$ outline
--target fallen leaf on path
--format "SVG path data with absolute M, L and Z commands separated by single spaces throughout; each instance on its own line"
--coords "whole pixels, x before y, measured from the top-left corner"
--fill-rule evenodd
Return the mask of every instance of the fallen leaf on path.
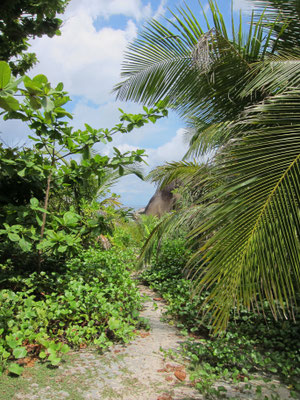
M 166 375 L 165 380 L 169 382 L 173 381 L 173 378 L 171 376 L 167 376 Z
M 155 301 L 162 301 L 163 299 L 164 298 L 157 297 L 152 299 Z
M 159 400 L 173 400 L 173 398 L 169 395 L 167 394 L 165 395 L 160 396 L 156 399 Z
M 140 335 L 143 339 L 144 338 L 150 335 L 150 333 L 148 332 L 141 332 Z
M 161 373 L 164 372 L 169 372 L 164 368 L 163 369 L 159 369 L 156 371 Z
M 186 377 L 186 373 L 184 371 L 176 370 L 174 373 L 175 377 L 179 380 L 182 381 L 184 381 Z
M 122 351 L 120 350 L 114 350 L 115 355 L 116 353 L 120 353 Z
M 26 357 L 24 358 L 19 359 L 15 362 L 18 364 L 22 366 L 31 367 L 33 367 L 35 363 L 38 359 L 36 358 L 30 357 Z
M 167 372 L 181 371 L 184 370 L 185 367 L 180 365 L 176 365 L 166 364 L 166 368 Z

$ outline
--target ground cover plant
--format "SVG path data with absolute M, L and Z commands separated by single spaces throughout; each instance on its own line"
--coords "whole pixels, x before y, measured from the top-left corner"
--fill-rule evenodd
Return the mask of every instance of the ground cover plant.
M 33 273 L 24 278 L 24 276 L 14 277 L 12 284 L 22 283 L 22 290 L 14 291 L 10 289 L 1 289 L 0 294 L 0 367 L 2 372 L 7 368 L 12 373 L 20 375 L 23 369 L 22 364 L 26 364 L 32 357 L 49 362 L 53 365 L 59 364 L 62 354 L 68 351 L 70 346 L 77 348 L 92 344 L 103 350 L 111 345 L 113 341 L 126 341 L 133 336 L 133 331 L 139 323 L 140 296 L 136 287 L 130 276 L 134 258 L 132 251 L 113 249 L 104 252 L 99 249 L 89 249 L 82 255 L 67 262 L 64 272 L 51 272 Z M 18 363 L 9 361 L 20 359 Z
M 212 386 L 218 379 L 233 383 L 246 382 L 245 390 L 250 389 L 253 381 L 259 373 L 266 379 L 265 386 L 274 376 L 290 388 L 292 397 L 298 398 L 300 389 L 299 383 L 300 377 L 299 322 L 295 323 L 289 320 L 281 320 L 275 321 L 267 300 L 260 314 L 244 310 L 235 316 L 232 312 L 227 331 L 221 336 L 216 336 L 211 333 L 211 313 L 204 315 L 209 305 L 203 306 L 209 295 L 208 291 L 202 292 L 200 296 L 191 297 L 193 290 L 193 282 L 187 278 L 183 271 L 190 253 L 186 246 L 186 239 L 171 239 L 163 241 L 158 255 L 152 256 L 152 265 L 141 273 L 141 280 L 159 292 L 167 302 L 166 318 L 176 324 L 190 339 L 182 346 L 182 354 L 190 360 L 191 366 L 191 377 L 199 391 L 209 397 L 220 396 L 224 390 L 223 386 L 219 384 L 219 389 Z M 258 396 L 263 387 L 258 386 L 257 390 Z

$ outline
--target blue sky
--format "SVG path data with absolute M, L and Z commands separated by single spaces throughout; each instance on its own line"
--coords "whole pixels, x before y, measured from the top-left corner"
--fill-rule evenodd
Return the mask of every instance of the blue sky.
M 39 73 L 45 74 L 53 85 L 63 82 L 72 99 L 71 110 L 74 115 L 73 124 L 75 128 L 82 128 L 85 122 L 96 128 L 112 127 L 118 122 L 119 106 L 126 112 L 139 112 L 142 106 L 131 103 L 116 102 L 111 90 L 120 79 L 120 73 L 123 54 L 127 46 L 136 36 L 148 19 L 155 17 L 169 16 L 168 8 L 175 10 L 176 6 L 182 6 L 184 1 L 172 0 L 72 0 L 63 16 L 62 36 L 51 38 L 44 37 L 31 41 L 33 51 L 35 51 L 40 62 L 28 75 L 34 76 Z M 112 145 L 123 151 L 141 148 L 146 149 L 148 156 L 146 172 L 152 168 L 165 162 L 180 160 L 187 150 L 187 145 L 184 141 L 184 124 L 173 112 L 168 117 L 154 125 L 150 124 L 127 135 L 116 135 Z M 113 189 L 120 196 L 124 205 L 134 207 L 144 207 L 156 189 L 151 183 L 139 181 L 135 176 L 122 178 Z M 24 144 L 28 128 L 17 121 L 0 122 L 1 137 L 9 145 Z M 231 4 L 231 0 L 219 0 L 218 4 L 225 18 L 229 23 Z M 186 0 L 187 3 L 201 20 L 201 11 L 197 0 Z M 246 8 L 248 0 L 234 0 L 234 9 Z M 111 146 L 96 148 L 103 154 L 111 154 Z M 208 5 L 205 0 L 201 3 L 206 10 Z

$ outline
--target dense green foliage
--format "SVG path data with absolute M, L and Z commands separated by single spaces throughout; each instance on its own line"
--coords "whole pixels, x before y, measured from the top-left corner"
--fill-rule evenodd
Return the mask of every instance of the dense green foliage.
M 254 313 L 244 310 L 237 314 L 232 313 L 226 333 L 218 338 L 210 334 L 212 313 L 204 314 L 205 310 L 203 306 L 209 295 L 209 290 L 191 298 L 193 290 L 193 283 L 185 277 L 182 271 L 190 254 L 185 245 L 185 239 L 165 240 L 157 258 L 153 257 L 152 266 L 141 273 L 141 279 L 160 293 L 167 302 L 166 317 L 174 321 L 185 334 L 191 333 L 196 339 L 183 344 L 182 352 L 190 360 L 192 371 L 191 375 L 201 393 L 212 395 L 218 394 L 218 390 L 212 386 L 218 380 L 236 383 L 240 381 L 248 383 L 250 389 L 252 379 L 255 379 L 255 374 L 260 373 L 267 379 L 276 376 L 292 390 L 292 394 L 297 397 L 295 391 L 300 392 L 299 380 L 300 376 L 299 324 L 291 321 L 274 321 L 269 305 L 266 301 L 260 313 Z
M 33 144 L 31 148 L 9 148 L 0 144 L 0 372 L 7 370 L 16 375 L 21 374 L 28 358 L 40 358 L 56 366 L 61 360 L 61 355 L 69 350 L 69 346 L 76 347 L 92 344 L 102 349 L 119 340 L 125 341 L 133 335 L 133 330 L 138 324 L 138 310 L 140 306 L 140 297 L 130 275 L 133 260 L 137 254 L 127 249 L 129 244 L 113 238 L 115 228 L 126 216 L 125 212 L 117 209 L 118 202 L 109 189 L 111 184 L 125 174 L 134 173 L 142 178 L 141 174 L 134 165 L 143 161 L 144 150 L 122 153 L 115 147 L 113 157 L 103 156 L 93 151 L 93 146 L 99 142 L 105 144 L 113 140 L 112 136 L 117 133 L 126 133 L 149 122 L 153 122 L 167 114 L 163 102 L 150 109 L 144 108 L 144 114 L 127 114 L 121 110 L 120 123 L 111 129 L 95 129 L 85 123 L 85 130 L 75 130 L 67 121 L 73 117 L 63 106 L 70 100 L 61 82 L 53 89 L 45 75 L 38 75 L 31 79 L 27 75 L 16 81 L 7 62 L 0 61 L 0 105 L 4 119 L 20 119 L 28 124 Z M 146 232 L 141 225 L 141 242 Z M 128 239 L 128 234 L 120 233 L 120 237 Z M 23 97 L 20 101 L 15 95 Z
M 188 266 L 198 272 L 198 287 L 212 287 L 208 300 L 209 306 L 214 312 L 214 328 L 220 331 L 226 329 L 231 309 L 255 307 L 267 299 L 275 317 L 287 316 L 293 318 L 300 291 L 300 179 L 299 100 L 300 34 L 299 1 L 255 0 L 253 13 L 247 25 L 232 12 L 232 23 L 227 24 L 215 0 L 209 0 L 208 12 L 198 9 L 204 16 L 203 24 L 187 5 L 178 9 L 164 21 L 152 20 L 129 46 L 122 71 L 123 81 L 115 87 L 118 98 L 150 104 L 167 96 L 171 104 L 191 127 L 189 151 L 186 156 L 201 156 L 208 153 L 213 160 L 206 166 L 185 162 L 173 163 L 162 168 L 155 176 L 156 183 L 164 185 L 177 178 L 188 191 L 199 194 L 173 218 L 166 221 L 167 230 L 186 224 L 189 228 L 188 237 L 193 245 L 194 253 Z M 162 224 L 156 233 L 162 234 L 164 230 Z
M 4 110 L 4 119 L 20 119 L 28 124 L 31 130 L 30 139 L 34 141 L 33 149 L 15 149 L 0 147 L 1 164 L 0 177 L 0 186 L 3 190 L 0 200 L 0 262 L 4 263 L 8 257 L 19 268 L 21 264 L 25 269 L 27 263 L 19 263 L 17 253 L 31 264 L 31 268 L 37 270 L 44 268 L 50 258 L 56 259 L 58 263 L 88 247 L 91 242 L 95 242 L 100 234 L 105 235 L 112 230 L 112 215 L 116 214 L 109 206 L 113 204 L 113 197 L 107 202 L 109 182 L 129 172 L 142 176 L 137 169 L 132 168 L 134 164 L 143 161 L 144 150 L 122 153 L 115 147 L 113 157 L 92 154 L 92 147 L 99 142 L 105 144 L 112 141 L 112 136 L 117 133 L 126 133 L 151 121 L 153 123 L 167 113 L 162 102 L 154 108 L 144 108 L 145 114 L 127 114 L 121 111 L 120 123 L 111 129 L 95 129 L 86 124 L 84 130 L 75 130 L 69 124 L 66 118 L 73 118 L 63 107 L 70 99 L 63 90 L 63 84 L 59 83 L 56 88 L 52 88 L 45 75 L 38 75 L 32 79 L 26 76 L 19 80 L 15 80 L 7 63 L 0 61 L 0 105 Z M 11 244 L 13 257 L 8 256 L 7 243 Z M 16 94 L 24 95 L 24 101 L 20 102 L 15 98 Z M 73 159 L 76 154 L 81 155 L 81 161 Z
M 194 382 L 201 392 L 214 396 L 224 389 L 212 387 L 217 380 L 250 382 L 257 372 L 268 378 L 277 377 L 291 389 L 294 397 L 300 390 L 299 321 L 285 320 L 275 321 L 274 317 L 298 317 L 300 247 L 299 236 L 299 161 L 299 9 L 297 0 L 291 0 L 286 8 L 278 1 L 256 1 L 259 7 L 267 6 L 266 13 L 253 14 L 247 35 L 242 35 L 242 20 L 236 25 L 233 17 L 230 34 L 215 1 L 209 1 L 212 23 L 203 28 L 186 6 L 169 20 L 170 29 L 153 20 L 128 50 L 122 82 L 116 88 L 119 97 L 156 105 L 137 115 L 121 112 L 120 123 L 111 129 L 94 129 L 86 123 L 83 130 L 74 130 L 67 120 L 73 117 L 64 107 L 70 100 L 61 82 L 54 89 L 44 75 L 16 79 L 12 76 L 23 72 L 35 63 L 35 56 L 27 53 L 29 37 L 56 34 L 61 22 L 55 14 L 64 10 L 67 1 L 14 1 L 1 4 L 0 31 L 0 105 L 4 119 L 20 119 L 31 128 L 32 148 L 13 149 L 0 145 L 0 372 L 7 370 L 16 375 L 21 374 L 27 357 L 39 358 L 56 366 L 71 346 L 77 348 L 92 344 L 103 350 L 114 341 L 127 341 L 139 323 L 140 297 L 130 275 L 139 248 L 148 237 L 144 250 L 153 249 L 151 267 L 142 273 L 142 279 L 160 292 L 167 301 L 167 317 L 174 320 L 186 335 L 197 336 L 182 347 L 183 354 L 191 361 Z M 151 175 L 161 185 L 178 178 L 184 187 L 178 211 L 160 221 L 144 217 L 134 222 L 115 208 L 116 200 L 108 189 L 111 182 L 129 172 L 140 174 L 133 166 L 143 160 L 143 149 L 123 154 L 115 147 L 112 158 L 92 152 L 94 144 L 112 142 L 114 134 L 125 133 L 167 115 L 164 96 L 193 128 L 188 155 L 201 155 L 213 150 L 215 156 L 211 164 L 201 167 L 195 162 L 183 162 L 165 166 Z M 156 236 L 172 232 L 185 232 L 184 239 L 165 239 L 158 242 Z M 213 336 L 211 331 L 214 326 L 221 330 L 227 326 L 224 336 Z M 113 246 L 108 252 L 101 249 L 101 239 Z M 200 293 L 192 297 L 196 282 Z M 185 271 L 193 272 L 188 280 Z M 190 249 L 185 248 L 188 235 Z M 15 63 L 10 60 L 20 56 Z
M 140 296 L 130 276 L 134 256 L 131 251 L 119 250 L 115 249 L 107 251 L 94 250 L 90 249 L 77 258 L 73 259 L 66 264 L 64 271 L 48 273 L 22 275 L 10 277 L 9 282 L 6 277 L 7 272 L 5 268 L 0 269 L 0 282 L 12 288 L 0 290 L 0 372 L 4 369 L 9 361 L 27 356 L 43 358 L 55 365 L 61 361 L 60 353 L 66 352 L 71 347 L 81 347 L 91 343 L 99 348 L 104 349 L 116 340 L 126 341 L 133 335 L 133 331 L 139 322 L 138 313 L 140 306 Z M 9 371 L 15 373 L 22 373 L 22 367 L 9 363 Z M 19 287 L 18 291 L 11 289 Z
M 137 216 L 131 213 L 130 217 L 119 219 L 115 226 L 111 240 L 113 244 L 125 249 L 130 248 L 134 249 L 139 256 L 141 248 L 155 227 L 159 222 L 158 218 L 156 216 L 148 215 L 141 215 Z
M 59 29 L 63 21 L 57 18 L 57 14 L 62 14 L 69 0 L 2 0 L 0 7 L 0 61 L 8 61 L 13 71 L 14 75 L 23 74 L 37 62 L 36 53 L 27 53 L 29 46 L 28 40 L 35 37 L 40 37 L 45 34 L 50 37 L 60 34 Z

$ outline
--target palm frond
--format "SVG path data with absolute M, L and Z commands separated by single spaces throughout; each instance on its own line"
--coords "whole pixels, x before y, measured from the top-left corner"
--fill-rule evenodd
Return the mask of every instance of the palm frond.
M 205 286 L 213 287 L 209 298 L 210 308 L 214 310 L 214 324 L 217 329 L 225 329 L 231 308 L 242 306 L 249 307 L 258 301 L 266 298 L 270 303 L 275 316 L 291 312 L 300 288 L 300 108 L 300 89 L 295 89 L 287 93 L 274 96 L 259 105 L 248 109 L 245 117 L 236 123 L 236 127 L 248 130 L 248 135 L 232 143 L 223 154 L 216 166 L 215 173 L 217 177 L 227 183 L 209 194 L 210 200 L 218 199 L 212 212 L 208 214 L 207 219 L 194 229 L 192 236 L 212 234 L 203 247 L 193 255 L 193 262 L 207 264 L 198 283 L 198 288 Z
M 274 93 L 282 93 L 290 88 L 299 86 L 300 82 L 300 47 L 295 47 L 292 51 L 286 52 L 282 51 L 277 55 L 270 55 L 262 61 L 254 64 L 247 76 L 248 82 L 241 93 L 242 97 L 248 96 L 257 90 L 262 91 L 262 90 L 269 94 Z
M 274 25 L 274 31 L 272 37 L 274 48 L 280 49 L 286 51 L 290 49 L 291 51 L 294 47 L 299 45 L 300 29 L 300 5 L 299 0 L 252 0 L 255 6 L 256 14 L 256 22 L 263 11 L 265 14 L 265 20 L 264 25 L 268 27 L 269 23 Z
M 251 63 L 266 52 L 270 45 L 269 41 L 270 37 L 265 31 L 262 16 L 261 21 L 254 26 L 253 18 L 250 24 L 248 35 L 242 36 L 242 20 L 233 28 L 231 34 L 227 30 L 222 15 L 214 1 L 209 1 L 210 9 L 214 26 L 209 26 L 207 18 L 207 26 L 201 27 L 195 16 L 188 7 L 178 9 L 178 15 L 173 14 L 173 19 L 166 19 L 166 23 L 170 24 L 171 28 L 167 29 L 159 21 L 152 20 L 140 35 L 137 40 L 130 45 L 125 57 L 122 69 L 123 80 L 114 89 L 119 99 L 152 104 L 166 97 L 184 119 L 192 118 L 200 118 L 206 123 L 218 123 L 225 120 L 230 120 L 237 116 L 245 106 L 252 104 L 253 98 L 240 99 L 239 94 L 244 85 L 243 76 L 249 71 Z M 273 31 L 271 26 L 268 31 Z
M 97 185 L 97 189 L 95 197 L 99 198 L 107 193 L 108 190 L 112 188 L 115 184 L 117 184 L 121 177 L 118 170 L 111 170 L 105 169 L 107 170 L 104 170 L 102 175 L 100 176 L 99 177 Z M 123 169 L 123 176 L 131 175 L 131 174 L 135 175 L 142 180 L 144 180 L 144 177 L 142 172 L 140 168 L 136 166 L 132 165 L 134 166 L 124 166 Z
M 229 132 L 228 127 L 231 123 L 231 121 L 226 121 L 219 123 L 204 124 L 203 121 L 197 119 L 193 119 L 190 123 L 194 132 L 190 139 L 189 144 L 189 148 L 187 152 L 184 157 L 185 160 L 191 157 L 195 157 L 197 158 L 214 152 L 223 145 L 229 140 L 228 134 Z
M 195 161 L 180 161 L 176 162 L 167 163 L 161 166 L 157 167 L 149 173 L 146 179 L 151 181 L 157 183 L 160 188 L 164 187 L 174 181 L 179 181 L 186 185 L 190 185 L 191 178 L 200 184 L 199 175 L 203 175 L 207 173 L 207 165 L 201 165 Z
M 187 233 L 191 230 L 195 223 L 195 222 L 200 223 L 201 219 L 203 219 L 208 210 L 207 208 L 200 204 L 200 205 L 195 204 L 164 215 L 159 223 L 152 231 L 145 243 L 141 251 L 138 262 L 138 267 L 142 267 L 151 263 L 151 259 L 156 250 L 157 255 L 159 256 L 160 244 L 166 238 L 174 236 L 174 232 L 179 232 L 182 234 Z

